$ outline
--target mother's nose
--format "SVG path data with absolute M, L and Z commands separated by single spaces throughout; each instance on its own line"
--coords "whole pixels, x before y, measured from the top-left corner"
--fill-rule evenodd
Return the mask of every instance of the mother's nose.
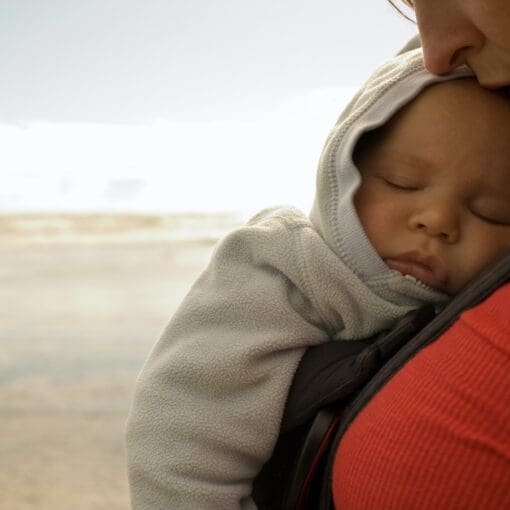
M 472 65 L 472 57 L 482 49 L 485 40 L 483 35 L 463 11 L 462 4 L 459 0 L 445 0 L 441 2 L 436 1 L 432 2 L 423 0 L 415 2 L 416 19 L 419 27 L 424 57 L 425 67 L 434 74 L 446 74 L 462 64 Z

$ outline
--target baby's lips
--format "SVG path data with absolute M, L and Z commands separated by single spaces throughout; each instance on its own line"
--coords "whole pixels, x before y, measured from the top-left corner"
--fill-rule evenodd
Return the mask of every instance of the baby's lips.
M 416 251 L 411 251 L 397 256 L 386 259 L 386 263 L 390 268 L 398 271 L 402 274 L 412 276 L 418 280 L 435 289 L 440 290 L 444 289 L 447 277 L 447 273 L 445 268 L 438 258 Z

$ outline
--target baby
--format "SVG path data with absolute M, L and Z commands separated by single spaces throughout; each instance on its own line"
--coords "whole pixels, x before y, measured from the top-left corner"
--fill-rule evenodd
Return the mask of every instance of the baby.
M 361 174 L 361 185 L 355 197 L 356 210 L 367 236 L 380 257 L 390 268 L 413 277 L 431 287 L 454 296 L 479 272 L 510 246 L 510 98 L 502 92 L 489 92 L 481 88 L 474 79 L 463 79 L 432 86 L 399 112 L 384 126 L 365 136 L 355 151 L 355 160 Z
M 273 450 L 292 377 L 305 348 L 331 340 L 344 341 L 366 338 L 391 327 L 401 316 L 427 302 L 441 307 L 487 265 L 510 246 L 510 100 L 507 96 L 481 89 L 465 68 L 445 78 L 426 73 L 419 49 L 388 62 L 374 74 L 347 109 L 328 138 L 319 166 L 316 197 L 310 219 L 293 209 L 283 208 L 262 212 L 247 225 L 227 236 L 218 246 L 210 264 L 192 288 L 152 352 L 140 376 L 128 423 L 127 448 L 133 509 L 214 510 L 255 509 L 251 496 L 251 483 Z

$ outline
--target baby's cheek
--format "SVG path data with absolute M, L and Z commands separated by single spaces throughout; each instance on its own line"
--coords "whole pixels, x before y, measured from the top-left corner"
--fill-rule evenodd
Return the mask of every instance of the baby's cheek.
M 488 239 L 485 245 L 485 250 L 484 248 L 484 244 L 480 244 L 479 249 L 470 250 L 470 254 L 466 255 L 469 263 L 465 265 L 467 270 L 466 279 L 466 283 L 474 278 L 488 266 L 506 253 L 510 248 L 510 244 L 506 243 L 504 244 L 496 243 L 492 240 Z

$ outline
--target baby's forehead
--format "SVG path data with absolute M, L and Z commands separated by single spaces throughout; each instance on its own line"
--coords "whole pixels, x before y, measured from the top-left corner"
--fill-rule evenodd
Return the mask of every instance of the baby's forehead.
M 434 83 L 423 89 L 411 102 L 419 102 L 433 104 L 439 103 L 444 108 L 445 114 L 450 111 L 455 111 L 455 108 L 461 106 L 465 109 L 475 111 L 482 115 L 488 109 L 498 108 L 501 114 L 510 116 L 510 96 L 507 90 L 503 89 L 495 90 L 490 90 L 482 87 L 474 77 L 461 77 L 455 79 Z
M 436 134 L 438 143 L 454 142 L 453 150 L 469 143 L 474 139 L 479 139 L 481 148 L 488 148 L 498 144 L 508 146 L 510 138 L 510 96 L 504 90 L 489 90 L 482 88 L 474 78 L 464 77 L 441 82 L 434 83 L 425 88 L 406 104 L 396 111 L 370 138 L 375 142 L 384 142 L 387 134 L 396 131 L 401 133 L 410 130 L 415 138 L 414 143 L 421 143 L 426 135 Z M 465 137 L 460 139 L 460 132 Z
M 374 152 L 375 156 L 398 162 L 425 172 L 430 168 L 450 169 L 461 177 L 465 174 L 467 180 L 476 176 L 477 180 L 497 188 L 503 187 L 509 190 L 510 168 L 510 98 L 504 91 L 490 91 L 482 88 L 473 78 L 463 78 L 435 84 L 428 87 L 402 108 L 386 123 L 372 131 L 364 134 L 357 149 L 358 153 L 365 151 Z M 413 165 L 416 160 L 424 162 L 419 165 Z
M 491 91 L 484 89 L 472 78 L 461 78 L 433 84 L 427 87 L 378 127 L 364 133 L 355 146 L 354 153 L 355 162 L 361 156 L 381 158 L 394 162 L 396 158 L 405 159 L 412 162 L 407 166 L 413 167 L 413 158 L 424 161 L 419 171 L 437 167 L 448 168 L 462 176 L 465 172 L 467 180 L 475 174 L 477 179 L 496 188 L 503 187 L 507 190 L 510 176 L 510 98 L 504 91 Z

